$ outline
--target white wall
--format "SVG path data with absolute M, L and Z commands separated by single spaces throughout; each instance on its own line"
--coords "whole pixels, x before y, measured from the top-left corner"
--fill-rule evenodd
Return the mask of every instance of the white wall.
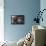
M 0 0 L 0 42 L 4 41 L 4 7 L 3 9 L 4 5 L 4 0 Z

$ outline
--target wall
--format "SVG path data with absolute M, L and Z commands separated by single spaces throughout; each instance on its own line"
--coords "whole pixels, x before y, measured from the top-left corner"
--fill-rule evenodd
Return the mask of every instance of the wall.
M 4 0 L 0 0 L 0 42 L 4 41 Z
M 10 41 L 17 41 L 21 38 L 25 36 L 29 31 L 31 31 L 32 26 L 32 22 L 34 24 L 33 20 L 34 18 L 34 17 L 38 16 L 34 13 L 38 11 L 39 11 L 40 7 L 40 0 L 5 0 L 4 3 L 5 1 L 4 12 L 4 26 L 5 28 L 4 29 L 5 33 L 4 31 L 5 39 L 5 40 Z M 11 15 L 24 15 L 25 17 L 25 24 L 23 25 L 12 25 L 11 22 Z
M 41 25 L 46 27 L 46 10 L 43 12 L 42 18 L 43 16 L 43 23 L 41 20 L 40 25 Z M 46 0 L 41 0 L 40 3 L 41 1 L 40 6 L 41 12 L 44 8 L 45 10 L 46 8 Z

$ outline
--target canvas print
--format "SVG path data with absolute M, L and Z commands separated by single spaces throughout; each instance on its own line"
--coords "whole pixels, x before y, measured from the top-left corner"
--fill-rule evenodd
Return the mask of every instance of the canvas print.
M 12 15 L 11 18 L 11 24 L 24 24 L 24 15 Z

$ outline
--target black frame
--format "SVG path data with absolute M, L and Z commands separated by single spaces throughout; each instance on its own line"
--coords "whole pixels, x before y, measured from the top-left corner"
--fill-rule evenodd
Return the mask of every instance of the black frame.
M 20 24 L 21 25 L 25 23 L 25 16 L 23 15 L 12 15 L 11 18 L 11 24 L 15 24 L 13 25 Z M 18 21 L 20 18 L 21 21 L 20 22 Z M 13 18 L 13 16 L 14 16 L 14 17 Z

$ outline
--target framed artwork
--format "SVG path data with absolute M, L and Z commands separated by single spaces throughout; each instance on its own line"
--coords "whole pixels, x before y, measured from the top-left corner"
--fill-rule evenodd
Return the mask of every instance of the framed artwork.
M 24 24 L 24 17 L 25 19 L 24 15 L 12 15 L 11 18 L 11 24 Z

